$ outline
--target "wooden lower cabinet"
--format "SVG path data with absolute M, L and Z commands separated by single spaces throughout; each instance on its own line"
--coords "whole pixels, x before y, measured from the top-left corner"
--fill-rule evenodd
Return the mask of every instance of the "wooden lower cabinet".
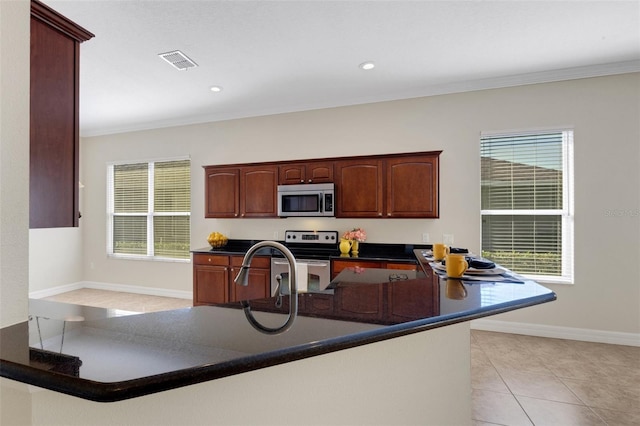
M 258 299 L 268 297 L 270 290 L 270 258 L 266 256 L 256 256 L 252 261 L 249 276 L 249 283 L 247 287 L 237 285 L 233 282 L 241 266 L 243 257 L 236 256 L 194 253 L 193 258 L 193 300 L 194 306 L 210 304 L 225 303 L 243 300 Z
M 334 314 L 339 318 L 368 321 L 379 321 L 383 323 L 394 323 L 398 321 L 408 321 L 437 314 L 439 310 L 439 285 L 437 276 L 429 272 L 425 278 L 403 280 L 397 284 L 391 282 L 374 285 L 370 284 L 346 283 L 337 287 L 335 291 Z M 350 267 L 387 269 L 402 271 L 418 271 L 418 264 L 410 262 L 376 261 L 370 260 L 348 259 L 332 260 L 332 277 L 334 278 L 343 270 Z
M 384 284 L 355 284 L 342 287 L 341 286 L 336 289 L 335 308 L 335 314 L 346 319 L 371 320 L 382 320 L 384 316 L 384 294 L 383 290 Z

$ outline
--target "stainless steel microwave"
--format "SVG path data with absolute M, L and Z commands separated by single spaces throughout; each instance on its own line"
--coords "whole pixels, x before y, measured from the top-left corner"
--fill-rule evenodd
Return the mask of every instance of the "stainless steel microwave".
M 323 183 L 321 184 L 281 185 L 278 186 L 277 195 L 278 193 L 278 216 L 283 217 L 334 217 L 334 183 Z

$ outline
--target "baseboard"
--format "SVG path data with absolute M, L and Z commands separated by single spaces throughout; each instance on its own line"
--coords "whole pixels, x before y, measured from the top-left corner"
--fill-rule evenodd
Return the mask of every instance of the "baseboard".
M 59 286 L 43 290 L 29 292 L 29 298 L 38 299 L 57 295 L 63 293 L 84 288 L 85 288 L 84 282 L 78 282 L 75 283 Z
M 53 296 L 62 293 L 74 290 L 85 288 L 141 294 L 184 299 L 193 299 L 193 295 L 192 291 L 184 291 L 129 285 L 107 283 L 99 282 L 84 281 L 77 283 L 55 287 L 50 289 L 39 291 L 29 293 L 29 297 L 36 299 Z
M 485 319 L 478 319 L 471 321 L 471 329 L 510 333 L 544 337 L 593 342 L 632 346 L 640 346 L 640 334 L 576 328 L 544 325 Z

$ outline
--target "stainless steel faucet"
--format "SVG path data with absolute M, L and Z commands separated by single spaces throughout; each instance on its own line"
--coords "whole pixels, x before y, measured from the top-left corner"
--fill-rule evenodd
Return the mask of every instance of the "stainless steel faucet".
M 262 241 L 250 247 L 243 259 L 240 271 L 234 280 L 235 283 L 239 285 L 248 286 L 248 278 L 251 261 L 259 249 L 266 247 L 274 248 L 283 254 L 289 264 L 289 280 L 290 293 L 289 314 L 287 320 L 282 326 L 274 328 L 264 326 L 257 321 L 253 315 L 248 301 L 241 301 L 244 313 L 251 325 L 257 330 L 266 334 L 279 334 L 288 330 L 293 324 L 297 316 L 298 306 L 298 294 L 296 280 L 297 264 L 294 256 L 288 248 L 279 242 L 271 241 Z M 279 284 L 276 297 L 281 297 Z

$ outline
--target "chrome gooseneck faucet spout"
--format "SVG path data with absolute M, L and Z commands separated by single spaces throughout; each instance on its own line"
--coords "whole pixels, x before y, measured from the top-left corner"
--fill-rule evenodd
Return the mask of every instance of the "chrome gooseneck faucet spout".
M 293 324 L 297 315 L 298 305 L 296 274 L 297 270 L 295 257 L 287 247 L 280 243 L 273 241 L 262 241 L 250 247 L 244 257 L 240 271 L 234 280 L 235 284 L 246 286 L 248 285 L 248 278 L 251 261 L 259 249 L 266 247 L 274 248 L 283 254 L 289 264 L 290 274 L 289 279 L 290 293 L 289 314 L 287 320 L 282 326 L 273 328 L 264 326 L 257 321 L 253 315 L 248 302 L 244 301 L 241 302 L 245 315 L 252 326 L 257 330 L 266 334 L 279 334 L 288 330 Z M 280 293 L 280 288 L 279 284 L 277 292 Z M 277 298 L 281 296 L 278 293 Z

